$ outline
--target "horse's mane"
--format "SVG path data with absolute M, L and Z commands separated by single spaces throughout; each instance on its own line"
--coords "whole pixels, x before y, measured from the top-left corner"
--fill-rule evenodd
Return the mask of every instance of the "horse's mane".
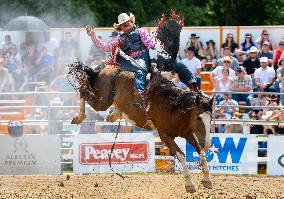
M 158 72 L 155 72 L 151 75 L 155 75 L 151 79 L 149 84 L 146 89 L 146 96 L 149 97 L 154 94 L 162 94 L 165 98 L 169 98 L 169 111 L 171 112 L 177 109 L 183 112 L 185 112 L 194 108 L 195 108 L 196 102 L 196 96 L 198 95 L 202 101 L 203 100 L 209 101 L 209 99 L 211 99 L 204 95 L 195 93 L 191 91 L 187 90 L 184 90 L 177 88 L 175 84 L 167 79 Z

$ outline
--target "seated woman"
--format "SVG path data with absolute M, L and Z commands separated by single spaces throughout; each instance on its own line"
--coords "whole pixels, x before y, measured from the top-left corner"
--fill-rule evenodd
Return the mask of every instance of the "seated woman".
M 222 48 L 221 52 L 223 52 L 223 50 L 225 47 L 229 47 L 231 49 L 231 53 L 234 53 L 235 49 L 240 47 L 237 45 L 239 44 L 235 43 L 235 42 L 232 34 L 230 33 L 228 33 L 226 38 L 225 43 L 222 44 Z
M 245 40 L 242 44 L 241 42 L 241 47 L 240 49 L 245 52 L 248 52 L 246 51 L 250 50 L 251 47 L 255 46 L 254 42 L 252 40 L 252 35 L 250 33 L 246 33 L 245 36 Z
M 230 92 L 231 90 L 231 86 L 233 82 L 232 78 L 229 77 L 229 69 L 225 68 L 222 71 L 222 77 L 218 79 L 217 80 L 215 84 L 214 85 L 214 90 L 217 91 L 226 92 Z M 217 94 L 216 99 L 217 104 L 219 104 L 224 98 L 223 99 L 223 94 Z

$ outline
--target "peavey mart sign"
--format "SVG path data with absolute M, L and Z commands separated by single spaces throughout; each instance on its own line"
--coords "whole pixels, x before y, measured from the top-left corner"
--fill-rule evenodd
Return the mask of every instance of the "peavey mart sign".
M 114 147 L 112 151 L 111 150 L 113 143 L 103 143 L 105 144 L 97 143 L 84 143 L 80 144 L 80 150 L 79 154 L 80 158 L 80 164 L 85 165 L 101 164 L 105 164 L 105 163 L 109 164 L 109 159 L 111 162 L 111 164 L 134 163 L 147 163 L 149 160 L 149 146 L 148 142 L 134 142 L 130 143 L 118 142 L 120 143 L 115 143 Z M 109 158 L 110 155 L 110 160 Z
M 114 171 L 121 172 L 155 172 L 155 152 L 154 137 L 152 133 L 139 133 L 123 134 L 119 134 L 116 140 L 115 139 L 115 134 L 111 133 L 99 133 L 101 134 L 89 135 L 83 134 L 75 136 L 75 141 L 73 147 L 73 167 L 74 173 L 97 173 L 112 172 L 109 163 L 111 160 L 111 165 Z M 111 151 L 115 140 L 115 143 L 113 150 Z
M 211 146 L 208 152 L 205 153 L 206 161 L 207 159 L 209 169 L 211 173 L 228 174 L 257 174 L 257 138 L 253 135 L 229 134 L 211 134 Z M 196 151 L 193 146 L 185 142 L 185 140 L 180 138 L 176 141 L 178 141 L 179 145 L 186 154 L 186 160 L 188 167 L 192 170 L 197 171 L 201 169 L 199 163 L 199 157 Z M 178 163 L 177 169 L 180 170 L 181 168 Z

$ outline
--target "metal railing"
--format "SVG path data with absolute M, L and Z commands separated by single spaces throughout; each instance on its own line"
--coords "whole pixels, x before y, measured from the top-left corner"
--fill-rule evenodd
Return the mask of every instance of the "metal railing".
M 47 116 L 45 119 L 37 120 L 22 120 L 22 124 L 30 126 L 44 125 L 50 127 L 51 122 L 57 121 L 70 123 L 72 120 L 52 120 L 51 111 L 54 110 L 59 110 L 71 109 L 73 110 L 78 109 L 79 111 L 79 106 L 53 106 L 49 104 L 45 106 L 35 106 L 31 105 L 27 106 L 19 105 L 21 106 L 14 106 L 10 105 L 6 106 L 0 106 L 0 113 L 2 109 L 3 110 L 15 109 L 24 110 L 32 110 L 38 108 L 47 111 Z M 237 107 L 233 105 L 217 105 L 213 104 L 213 116 L 212 123 L 213 125 L 220 124 L 239 124 L 243 125 L 243 134 L 249 134 L 248 129 L 248 125 L 284 125 L 284 121 L 271 121 L 261 120 L 239 119 L 216 119 L 216 114 L 215 109 L 222 107 Z M 72 147 L 63 146 L 64 142 L 71 142 L 74 135 L 63 134 L 62 132 L 57 132 L 60 136 L 62 146 L 61 148 L 62 165 L 72 164 L 72 161 L 65 158 L 72 158 Z M 31 95 L 45 95 L 50 102 L 52 96 L 67 95 L 74 95 L 79 93 L 73 92 L 13 92 L 8 93 L 0 93 L 0 96 Z M 233 94 L 252 94 L 279 95 L 283 95 L 284 93 L 266 92 L 230 92 Z M 250 106 L 238 105 L 237 108 L 260 108 L 264 109 L 266 108 L 273 109 L 277 109 L 284 108 L 283 106 Z M 173 160 L 174 158 L 170 156 L 156 156 L 156 159 L 161 160 Z M 258 163 L 266 163 L 267 159 L 259 156 Z M 0 120 L 0 125 L 8 125 L 9 120 Z M 128 127 L 128 126 L 132 125 L 125 120 L 121 120 L 120 122 L 125 122 L 124 126 Z M 213 93 L 213 95 L 225 93 L 223 92 L 219 92 L 207 91 Z M 109 125 L 110 123 L 99 121 L 95 121 L 100 123 Z M 86 105 L 87 110 L 92 108 L 88 105 Z M 116 122 L 110 125 L 117 125 L 120 123 Z M 92 120 L 86 120 L 86 122 L 92 122 Z M 48 128 L 48 132 L 50 135 L 50 128 Z M 69 154 L 64 154 L 69 151 Z M 260 150 L 266 150 L 265 148 Z

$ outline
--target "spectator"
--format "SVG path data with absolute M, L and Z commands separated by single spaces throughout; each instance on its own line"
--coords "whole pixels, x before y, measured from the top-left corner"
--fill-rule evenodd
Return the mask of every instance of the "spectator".
M 258 58 L 263 57 L 267 57 L 269 62 L 270 66 L 273 66 L 274 62 L 273 61 L 273 53 L 274 52 L 270 51 L 269 44 L 270 46 L 269 42 L 265 41 L 263 44 L 262 49 L 258 52 L 257 56 Z M 277 69 L 276 67 L 275 71 Z
M 232 94 L 232 98 L 239 103 L 241 101 L 245 101 L 247 106 L 250 106 L 250 94 L 246 94 L 246 92 L 248 92 L 252 91 L 252 80 L 250 76 L 246 74 L 246 73 L 243 67 L 239 67 L 236 71 L 237 76 L 233 81 L 232 88 L 231 86 L 231 91 L 236 92 L 244 92 L 244 94 Z M 246 108 L 246 112 L 249 112 L 249 108 Z
M 91 45 L 89 52 L 87 62 L 86 60 L 86 65 L 99 65 L 101 63 L 105 60 L 106 60 L 108 56 L 107 53 L 99 49 L 94 45 Z M 100 38 L 101 40 L 101 36 L 97 36 Z M 114 33 L 113 35 L 115 35 Z
M 251 47 L 255 46 L 254 42 L 252 40 L 252 35 L 250 33 L 246 33 L 245 36 L 245 40 L 242 44 L 241 42 L 241 51 L 242 51 L 246 52 L 250 50 Z
M 238 66 L 239 68 L 239 65 L 238 60 L 231 55 L 232 53 L 231 54 L 231 49 L 229 47 L 225 47 L 223 50 L 223 57 L 229 56 L 231 60 L 231 62 L 230 67 L 235 71 Z M 215 65 L 216 66 L 221 66 L 223 65 L 222 60 L 222 58 L 218 59 Z
M 266 116 L 266 120 L 271 121 L 279 121 L 283 122 L 284 120 L 284 109 L 280 109 L 282 110 L 274 110 L 272 114 L 267 117 Z M 284 135 L 284 126 L 279 124 L 280 125 L 273 126 L 274 130 L 274 133 L 277 134 Z
M 20 54 L 18 53 L 16 45 L 13 45 L 13 46 L 9 48 L 7 53 L 6 54 L 5 58 L 6 62 L 5 66 L 9 71 L 10 73 L 14 72 L 14 71 L 16 67 L 16 63 L 19 62 L 20 62 L 21 58 L 20 59 Z
M 243 126 L 240 124 L 230 124 L 225 126 L 225 132 L 223 133 L 243 133 Z M 239 120 L 241 118 L 241 114 L 239 112 L 235 112 L 233 115 L 232 119 L 237 120 Z
M 31 46 L 35 49 L 37 50 L 37 45 L 35 41 L 34 42 L 33 34 L 31 32 L 27 32 L 26 35 L 26 39 L 25 41 L 21 43 L 20 47 L 20 51 L 21 57 L 22 59 L 28 52 L 29 47 Z
M 249 51 L 249 56 L 245 61 L 244 59 L 243 66 L 245 68 L 248 75 L 252 76 L 257 68 L 260 68 L 260 62 L 258 58 L 257 57 L 257 51 L 258 51 L 256 47 L 251 47 Z
M 283 58 L 284 57 L 280 57 L 283 56 L 284 48 L 284 39 L 281 39 L 279 43 L 279 48 L 278 48 L 274 51 L 274 55 L 273 59 L 274 61 L 274 65 L 276 69 L 278 68 L 279 60 Z
M 173 79 L 171 81 L 175 84 L 177 88 L 183 89 L 187 89 L 186 85 L 181 82 L 177 74 L 175 74 Z
M 228 33 L 226 38 L 225 43 L 222 44 L 222 51 L 223 51 L 225 47 L 229 47 L 232 54 L 233 52 L 234 54 L 235 49 L 240 47 L 238 45 L 238 44 L 234 42 L 233 35 L 230 33 Z
M 250 134 L 259 134 L 263 132 L 263 125 L 250 125 Z M 248 114 L 250 120 L 260 120 L 261 118 L 261 114 L 259 114 L 254 111 L 250 111 Z
M 264 42 L 267 41 L 270 43 L 270 50 L 274 50 L 275 48 L 274 44 L 270 37 L 269 36 L 268 30 L 267 29 L 263 29 L 261 35 L 261 36 L 256 39 L 255 43 L 260 46 L 261 49 L 262 47 Z
M 198 40 L 199 36 L 198 36 L 194 33 L 192 33 L 190 38 L 189 39 L 189 40 L 186 45 L 185 49 L 187 50 L 190 47 L 194 48 L 194 56 L 200 59 L 201 58 L 200 51 L 200 50 L 203 51 L 203 46 L 201 42 L 201 41 Z
M 280 88 L 279 85 L 284 76 L 284 58 L 282 58 L 279 62 L 279 67 L 276 71 L 276 75 L 275 88 L 276 92 L 280 93 L 278 92 L 280 92 Z
M 237 102 L 231 99 L 231 94 L 229 93 L 225 93 L 224 96 L 224 100 L 223 100 L 218 104 L 224 106 L 230 105 L 228 106 L 235 105 L 237 106 L 235 107 L 217 107 L 216 111 L 217 115 L 216 114 L 216 119 L 223 119 L 228 120 L 226 119 L 231 119 L 233 114 L 238 111 L 237 105 L 238 106 Z M 217 125 L 218 131 L 218 133 L 224 133 L 225 130 L 224 129 L 225 125 L 223 124 L 219 124 Z
M 209 62 L 213 62 L 211 63 L 215 64 L 217 57 L 217 51 L 215 46 L 215 42 L 212 40 L 210 40 L 206 42 L 207 46 L 206 50 L 207 54 L 207 61 Z
M 53 59 L 51 55 L 49 53 L 46 47 L 43 47 L 40 52 L 40 54 L 36 62 L 37 66 L 38 64 L 37 73 L 37 81 L 44 81 L 48 83 L 46 84 L 49 84 L 51 76 L 51 74 L 53 70 Z
M 234 100 L 231 98 L 231 94 L 229 93 L 225 93 L 224 96 L 224 100 L 222 100 L 219 104 L 219 105 L 224 106 L 230 106 L 228 107 L 220 107 L 216 110 L 220 112 L 224 115 L 225 120 L 226 119 L 231 119 L 234 113 L 237 112 L 238 112 L 238 103 Z
M 67 64 L 71 63 L 76 60 L 76 59 L 78 56 L 77 47 L 77 43 L 76 41 L 72 39 L 72 33 L 70 32 L 65 32 L 64 36 L 64 40 L 60 42 L 59 47 L 59 55 L 58 60 L 59 58 L 59 63 L 57 63 L 61 66 L 65 64 Z
M 225 92 L 223 93 L 227 92 L 230 92 L 231 88 L 230 90 L 233 81 L 232 78 L 229 77 L 229 69 L 227 68 L 223 68 L 222 71 L 222 77 L 216 80 L 216 84 L 213 86 L 215 87 L 214 90 L 216 91 Z M 217 94 L 216 99 L 217 104 L 221 103 L 219 102 L 223 100 L 224 100 L 223 95 L 224 94 Z
M 261 68 L 256 69 L 254 76 L 255 80 L 255 85 L 263 91 L 269 92 L 273 92 L 275 91 L 275 87 L 274 89 L 273 86 L 275 79 L 275 73 L 274 69 L 268 66 L 269 65 L 267 57 L 261 57 L 260 60 Z
M 37 70 L 36 63 L 38 57 L 34 47 L 35 46 L 29 46 L 28 49 L 28 53 L 23 57 L 22 62 L 27 71 L 29 80 L 33 81 L 35 80 L 36 68 Z
M 240 49 L 235 49 L 234 57 L 237 59 L 238 63 L 243 63 L 244 59 L 245 59 L 245 55 L 246 53 Z
M 12 90 L 15 91 L 25 91 L 25 88 L 28 82 L 28 75 L 21 62 L 17 62 L 16 64 L 16 68 L 14 72 L 12 74 L 13 79 Z
M 50 32 L 45 32 L 43 33 L 44 39 L 44 41 L 39 44 L 39 49 L 43 49 L 41 48 L 46 47 L 50 55 L 54 57 L 55 53 L 55 50 L 58 48 L 59 44 L 58 40 L 56 38 L 52 37 L 51 36 Z
M 230 68 L 230 65 L 232 61 L 229 56 L 226 56 L 222 58 L 222 63 L 223 65 L 218 66 L 214 69 L 210 75 L 210 78 L 213 83 L 216 83 L 216 80 L 223 77 L 222 71 L 225 67 L 226 68 L 229 70 L 229 77 L 233 79 L 236 77 L 235 72 L 234 70 Z
M 185 49 L 185 56 L 186 56 L 182 61 L 185 65 L 196 77 L 197 87 L 200 88 L 201 84 L 201 75 L 200 77 L 201 71 L 201 63 L 199 59 L 194 56 L 195 47 L 188 47 L 188 49 Z
M 10 79 L 8 69 L 4 67 L 4 59 L 2 58 L 0 58 L 0 92 L 4 92 L 9 90 L 9 81 Z
M 250 104 L 251 102 L 251 106 L 267 106 L 269 102 L 267 100 L 265 95 L 261 94 L 257 94 L 257 97 L 256 98 L 252 98 Z M 255 107 L 253 107 L 252 110 L 253 111 L 256 113 L 260 112 L 261 110 L 261 114 L 262 116 L 263 108 Z M 257 89 L 256 92 L 262 92 L 261 89 Z
M 74 91 L 74 90 L 68 80 L 65 76 L 65 72 L 64 67 L 60 67 L 62 68 L 59 68 L 59 72 L 58 76 L 54 77 L 56 78 L 52 80 L 50 84 L 51 90 L 57 92 L 70 92 Z M 72 103 L 73 99 L 68 95 L 64 94 L 60 96 L 61 101 L 63 101 L 64 105 L 70 105 L 74 104 Z M 74 84 L 75 86 L 75 82 L 71 82 Z
M 10 48 L 16 45 L 12 43 L 11 37 L 10 35 L 6 35 L 4 40 L 5 41 L 1 42 L 0 47 L 1 50 L 3 55 L 5 56 L 9 49 Z
M 280 78 L 279 89 L 280 93 L 284 93 L 284 77 L 282 76 L 281 80 Z M 282 106 L 284 106 L 284 95 L 280 95 L 280 101 Z

